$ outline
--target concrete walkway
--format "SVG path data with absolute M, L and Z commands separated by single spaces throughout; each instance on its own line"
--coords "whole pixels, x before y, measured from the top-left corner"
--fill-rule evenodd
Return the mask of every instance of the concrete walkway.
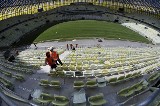
M 41 49 L 42 48 L 43 48 L 47 50 L 47 48 L 53 46 L 54 44 L 54 47 L 57 47 L 66 49 L 66 45 L 69 44 L 73 44 L 75 47 L 75 44 L 78 44 L 78 47 L 91 47 L 99 45 L 103 47 L 131 47 L 135 48 L 140 47 L 148 47 L 159 46 L 157 45 L 148 44 L 137 42 L 126 41 L 118 40 L 106 40 L 102 38 L 101 38 L 103 42 L 98 42 L 98 39 L 94 38 L 90 39 L 76 40 L 71 41 L 67 41 L 61 42 L 55 41 L 47 42 L 39 43 L 38 42 L 37 47 Z M 30 47 L 32 50 L 32 48 L 34 49 L 35 47 L 32 43 Z

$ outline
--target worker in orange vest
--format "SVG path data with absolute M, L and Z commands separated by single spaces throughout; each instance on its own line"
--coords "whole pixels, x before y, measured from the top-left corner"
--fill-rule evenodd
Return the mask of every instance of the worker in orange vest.
M 50 52 L 46 52 L 45 64 L 47 65 L 48 64 L 51 68 L 52 69 L 57 67 L 56 63 L 50 55 Z
M 59 54 L 54 50 L 56 49 L 52 47 L 50 50 L 50 54 L 53 59 L 56 63 L 58 65 L 60 65 L 56 62 L 58 61 L 62 66 L 63 64 L 60 59 L 59 56 Z

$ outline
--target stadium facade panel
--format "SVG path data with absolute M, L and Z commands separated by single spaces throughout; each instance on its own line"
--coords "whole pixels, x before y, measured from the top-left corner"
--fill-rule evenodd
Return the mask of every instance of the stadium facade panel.
M 39 9 L 42 9 L 43 11 L 47 11 L 55 8 L 58 7 L 66 5 L 70 5 L 70 3 L 81 2 L 87 2 L 92 3 L 95 5 L 97 5 L 104 6 L 113 10 L 116 10 L 120 12 L 124 12 L 135 13 L 133 12 L 141 13 L 145 13 L 145 14 L 154 16 L 159 18 L 160 14 L 159 16 L 160 4 L 158 0 L 144 0 L 146 1 L 140 0 L 103 0 L 56 0 L 58 1 L 50 0 L 1 0 L 0 5 L 0 20 L 3 20 L 12 17 L 20 15 L 29 14 L 34 14 L 39 12 Z

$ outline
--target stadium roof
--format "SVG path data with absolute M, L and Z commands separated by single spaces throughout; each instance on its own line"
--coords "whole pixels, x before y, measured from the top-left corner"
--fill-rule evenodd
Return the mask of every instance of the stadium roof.
M 158 0 L 104 0 L 107 1 L 118 2 L 122 3 L 129 4 L 137 6 L 146 6 L 156 8 L 160 8 L 160 1 Z M 53 1 L 55 0 L 0 0 L 0 7 L 3 8 L 12 6 L 25 5 L 37 3 L 44 2 Z
M 38 13 L 38 9 L 42 9 L 43 11 L 47 11 L 51 9 L 56 8 L 60 6 L 70 5 L 69 4 L 69 3 L 80 2 L 87 2 L 95 4 L 93 5 L 98 5 L 106 7 L 114 10 L 118 10 L 118 9 L 122 8 L 122 10 L 129 13 L 134 12 L 141 13 L 145 13 L 145 14 L 154 16 L 158 18 L 159 18 L 160 14 L 160 1 L 158 0 L 90 0 L 78 0 L 80 1 L 72 0 L 68 1 L 64 0 L 0 0 L 0 20 L 3 20 L 12 17 L 20 15 L 29 14 L 33 14 Z

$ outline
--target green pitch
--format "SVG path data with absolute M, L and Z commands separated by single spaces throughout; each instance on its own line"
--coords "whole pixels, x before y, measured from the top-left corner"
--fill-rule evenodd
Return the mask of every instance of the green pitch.
M 112 39 L 136 41 L 148 43 L 151 43 L 147 39 L 135 32 L 119 24 L 115 23 L 102 21 L 88 20 L 80 20 L 78 21 L 73 21 L 61 23 L 54 26 L 48 29 L 41 34 L 36 38 L 34 42 L 44 41 L 49 40 L 68 40 L 76 38 L 77 39 L 82 39 L 96 37 L 101 37 L 107 39 Z

